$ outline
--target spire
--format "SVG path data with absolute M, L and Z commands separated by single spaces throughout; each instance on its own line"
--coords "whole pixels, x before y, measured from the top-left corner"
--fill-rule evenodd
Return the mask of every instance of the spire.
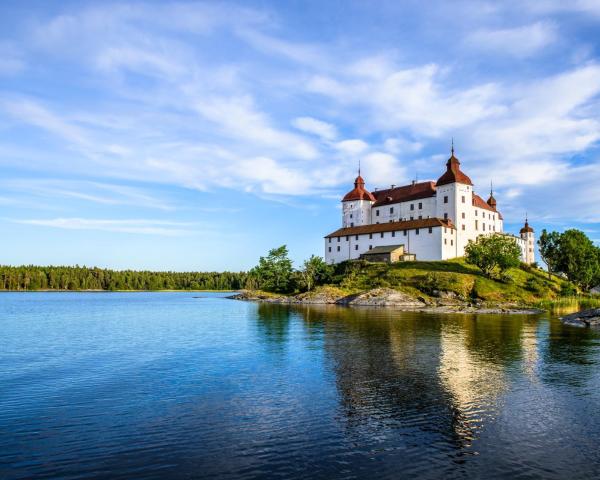
M 360 178 L 361 174 L 361 162 L 359 157 L 358 162 L 358 175 Z
M 493 180 L 490 180 L 490 197 L 493 197 Z
M 453 158 L 454 154 L 454 140 L 452 136 L 451 151 L 451 155 Z

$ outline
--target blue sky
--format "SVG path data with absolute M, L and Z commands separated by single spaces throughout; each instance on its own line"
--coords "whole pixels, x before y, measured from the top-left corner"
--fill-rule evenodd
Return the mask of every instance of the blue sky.
M 7 1 L 0 3 L 0 264 L 82 264 L 108 267 L 189 270 L 247 269 L 270 248 L 286 243 L 295 262 L 322 252 L 322 236 L 340 226 L 339 199 L 352 185 L 359 159 L 368 188 L 440 177 L 452 136 L 464 171 L 471 176 L 479 193 L 486 198 L 492 179 L 507 231 L 517 231 L 527 210 L 535 230 L 579 227 L 598 243 L 600 239 L 600 0 L 506 2 L 336 1 L 323 2 L 80 2 Z

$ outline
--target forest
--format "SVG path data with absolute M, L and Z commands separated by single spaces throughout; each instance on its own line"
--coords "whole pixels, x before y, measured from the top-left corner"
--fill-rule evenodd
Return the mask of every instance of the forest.
M 132 290 L 237 290 L 246 286 L 248 279 L 247 273 L 243 272 L 169 272 L 137 271 L 129 270 L 121 271 L 81 266 L 68 267 L 60 266 L 0 266 L 0 290 Z

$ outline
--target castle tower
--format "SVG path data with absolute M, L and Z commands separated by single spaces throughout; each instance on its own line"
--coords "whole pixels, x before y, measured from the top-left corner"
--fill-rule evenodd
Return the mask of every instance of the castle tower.
M 527 215 L 526 217 L 524 227 L 520 231 L 520 236 L 525 242 L 524 263 L 531 264 L 535 262 L 535 241 L 534 230 L 528 223 Z
M 456 228 L 458 233 L 455 252 L 456 256 L 461 256 L 467 243 L 469 238 L 474 237 L 471 215 L 473 200 L 473 184 L 470 178 L 460 170 L 460 162 L 454 153 L 454 148 L 452 144 L 451 155 L 446 164 L 446 172 L 436 181 L 436 216 L 439 218 L 450 219 Z
M 347 193 L 342 200 L 342 228 L 371 224 L 371 208 L 375 200 L 374 196 L 366 189 L 364 179 L 360 176 L 360 168 L 354 183 L 354 189 Z

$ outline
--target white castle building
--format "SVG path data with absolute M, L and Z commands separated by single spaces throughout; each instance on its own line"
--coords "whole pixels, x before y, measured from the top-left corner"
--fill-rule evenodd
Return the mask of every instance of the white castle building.
M 342 228 L 325 236 L 325 260 L 331 264 L 367 256 L 373 248 L 377 252 L 401 252 L 400 258 L 422 260 L 444 260 L 463 256 L 467 243 L 481 235 L 503 234 L 503 216 L 497 209 L 497 203 L 492 190 L 487 202 L 475 193 L 472 180 L 460 170 L 460 161 L 455 157 L 453 147 L 452 153 L 446 164 L 447 170 L 437 181 L 417 182 L 408 185 L 370 192 L 365 189 L 365 183 L 359 171 L 352 190 L 342 198 Z M 510 235 L 520 247 L 522 261 L 529 264 L 534 263 L 534 231 L 526 221 L 518 236 Z

